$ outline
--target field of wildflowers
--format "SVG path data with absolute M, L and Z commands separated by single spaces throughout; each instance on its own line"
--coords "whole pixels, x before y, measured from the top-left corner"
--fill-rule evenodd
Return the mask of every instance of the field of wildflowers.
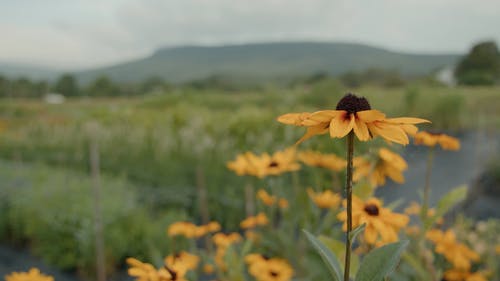
M 2 101 L 2 130 L 0 141 L 5 190 L 0 217 L 1 239 L 37 249 L 37 254 L 52 263 L 69 270 L 82 270 L 91 280 L 94 267 L 92 220 L 91 179 L 85 177 L 90 162 L 89 147 L 93 141 L 99 144 L 101 158 L 103 210 L 107 271 L 112 272 L 121 264 L 127 264 L 128 275 L 139 281 L 196 280 L 244 281 L 329 280 L 423 280 L 472 281 L 500 279 L 500 239 L 496 234 L 500 229 L 498 220 L 474 221 L 461 217 L 448 218 L 445 214 L 466 197 L 467 187 L 457 187 L 431 206 L 432 187 L 429 179 L 434 170 L 435 149 L 456 153 L 461 147 L 460 140 L 451 135 L 460 130 L 495 130 L 499 123 L 497 89 L 420 87 L 405 89 L 361 88 L 357 96 L 349 95 L 332 81 L 327 82 L 290 89 L 270 89 L 260 93 L 171 92 L 163 95 L 131 100 L 76 100 L 63 107 L 31 102 Z M 422 181 L 420 202 L 384 202 L 373 193 L 389 181 L 404 183 L 404 172 L 412 167 L 399 154 L 403 144 L 428 146 L 427 176 Z M 54 280 L 36 269 L 8 274 L 5 281 Z M 75 199 L 55 200 L 68 192 L 74 193 Z M 404 212 L 395 211 L 397 206 L 404 206 Z M 89 123 L 99 125 L 89 130 Z M 412 116 L 391 118 L 387 116 Z

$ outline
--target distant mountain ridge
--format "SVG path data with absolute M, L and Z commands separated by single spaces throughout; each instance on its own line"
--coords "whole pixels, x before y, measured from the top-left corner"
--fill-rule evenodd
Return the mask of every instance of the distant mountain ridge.
M 337 75 L 350 71 L 361 71 L 370 68 L 390 69 L 399 71 L 404 75 L 418 75 L 427 74 L 442 67 L 454 65 L 461 56 L 456 54 L 445 54 L 435 55 L 402 53 L 361 44 L 343 43 L 299 42 L 284 42 L 280 43 L 258 43 L 234 45 L 210 46 L 187 46 L 163 48 L 156 51 L 151 56 L 106 67 L 74 72 L 80 82 L 86 83 L 100 76 L 105 75 L 117 81 L 128 82 L 141 81 L 150 77 L 157 76 L 174 83 L 202 79 L 217 75 L 249 80 L 270 80 L 278 78 L 291 78 L 321 72 Z
M 292 42 L 290 43 L 262 43 L 220 46 L 189 46 L 166 48 L 158 50 L 150 57 L 112 66 L 79 73 L 78 78 L 87 81 L 101 75 L 108 75 L 114 79 L 124 81 L 137 81 L 153 76 L 158 76 L 172 82 L 183 82 L 191 80 L 201 79 L 216 75 L 253 79 L 269 79 L 309 75 L 320 71 L 335 75 L 351 71 L 358 71 L 372 68 L 395 69 L 406 75 L 419 75 L 426 74 L 441 67 L 455 64 L 460 56 L 453 54 L 437 55 L 409 54 L 390 51 L 383 49 L 359 44 L 339 43 Z

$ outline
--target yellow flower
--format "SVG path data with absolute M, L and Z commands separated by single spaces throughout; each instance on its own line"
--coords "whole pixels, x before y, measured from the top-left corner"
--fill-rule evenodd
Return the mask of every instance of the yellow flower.
M 426 234 L 426 238 L 434 243 L 436 252 L 443 255 L 455 268 L 463 270 L 469 270 L 471 266 L 471 261 L 479 261 L 480 256 L 464 244 L 457 242 L 455 234 L 452 230 L 447 230 L 446 232 L 436 229 L 431 229 Z
M 487 280 L 483 273 L 479 272 L 472 273 L 467 270 L 451 269 L 447 270 L 444 274 L 444 279 L 442 280 L 449 281 L 487 281 Z
M 184 277 L 188 269 L 181 264 L 180 264 L 173 268 L 166 266 L 158 270 L 152 265 L 148 263 L 144 263 L 134 258 L 127 258 L 126 262 L 131 267 L 127 270 L 129 275 L 136 278 L 135 281 L 187 281 Z
M 200 258 L 197 256 L 184 251 L 181 251 L 181 252 L 174 255 L 170 255 L 165 258 L 164 262 L 166 266 L 172 268 L 176 268 L 180 266 L 185 268 L 188 270 L 194 270 L 197 268 Z
M 257 193 L 257 196 L 265 205 L 270 206 L 274 205 L 277 199 L 276 197 L 271 195 L 268 193 L 263 189 L 259 189 Z
M 366 176 L 374 187 L 385 185 L 387 176 L 395 182 L 400 183 L 404 183 L 404 178 L 403 173 L 408 167 L 406 161 L 399 155 L 385 148 L 380 148 L 373 163 L 366 158 L 358 157 L 354 158 L 353 165 L 355 169 L 353 175 L 353 181 L 358 181 Z
M 306 164 L 310 166 L 323 168 L 328 169 L 334 171 L 342 171 L 346 166 L 346 161 L 339 157 L 334 154 L 323 154 L 319 152 L 311 151 L 303 151 L 305 152 L 300 152 L 298 156 L 299 160 Z
M 414 143 L 418 145 L 424 145 L 433 147 L 438 144 L 445 150 L 460 150 L 460 141 L 456 138 L 440 133 L 434 133 L 423 131 L 417 133 L 413 136 L 414 138 Z
M 386 118 L 385 114 L 377 110 L 372 110 L 367 100 L 362 97 L 360 98 L 352 94 L 346 94 L 338 103 L 335 110 L 329 110 L 319 111 L 312 113 L 292 113 L 283 115 L 278 117 L 278 121 L 285 124 L 308 127 L 306 134 L 297 142 L 299 143 L 315 135 L 329 133 L 332 138 L 341 138 L 353 131 L 359 140 L 363 141 L 367 141 L 374 137 L 379 136 L 389 141 L 399 143 L 405 145 L 409 143 L 408 134 L 414 135 L 418 130 L 415 124 L 430 122 L 424 119 L 404 117 L 398 118 Z
M 245 257 L 245 262 L 249 265 L 248 272 L 258 281 L 286 281 L 291 280 L 293 274 L 293 270 L 286 260 L 278 258 L 274 258 L 268 259 L 258 254 L 250 254 Z
M 267 225 L 269 222 L 267 216 L 263 213 L 262 212 L 255 216 L 251 216 L 247 218 L 240 223 L 240 227 L 243 229 L 247 229 L 257 227 L 255 226 L 260 226 Z
M 289 204 L 288 200 L 284 199 L 286 198 L 281 198 L 278 200 L 278 204 L 279 208 L 284 209 L 288 208 Z
M 500 245 L 496 245 L 495 247 L 495 251 L 497 255 L 498 253 L 500 256 Z
M 219 247 L 226 248 L 230 246 L 231 244 L 236 243 L 241 241 L 242 239 L 241 235 L 235 232 L 229 234 L 219 233 L 215 234 L 212 238 L 214 243 Z
M 170 225 L 167 231 L 167 235 L 171 237 L 176 236 L 183 236 L 187 238 L 198 238 L 210 233 L 216 232 L 220 230 L 220 223 L 213 221 L 205 225 L 197 226 L 190 222 L 184 222 L 180 221 L 182 222 L 177 222 Z
M 28 272 L 13 272 L 10 274 L 5 276 L 5 281 L 54 281 L 54 278 L 51 276 L 42 274 L 39 269 L 35 268 L 31 268 Z
M 214 273 L 215 270 L 213 265 L 212 264 L 208 264 L 208 263 L 203 266 L 203 271 L 204 273 L 209 275 L 210 274 Z
M 379 245 L 394 242 L 398 240 L 398 234 L 399 230 L 407 225 L 409 221 L 408 216 L 392 212 L 390 209 L 382 207 L 382 203 L 377 198 L 371 198 L 364 202 L 359 198 L 353 195 L 352 208 L 352 216 L 353 228 L 354 228 L 366 222 L 366 226 L 364 232 L 364 241 L 372 245 Z M 347 231 L 347 213 L 345 210 L 337 215 L 338 219 L 344 222 L 342 230 Z M 344 208 L 346 205 L 346 199 L 343 202 Z M 376 242 L 380 239 L 379 243 Z
M 238 155 L 236 160 L 227 163 L 227 168 L 234 171 L 239 175 L 249 175 L 261 178 L 272 175 L 278 175 L 287 172 L 296 171 L 300 169 L 300 165 L 296 160 L 296 152 L 294 148 L 289 148 L 282 151 L 278 151 L 271 155 L 265 153 L 259 156 L 256 155 L 250 152 L 247 152 L 243 155 Z
M 312 188 L 307 188 L 307 192 L 309 196 L 316 206 L 323 209 L 327 209 L 334 208 L 339 206 L 341 201 L 341 196 L 329 190 L 322 192 L 315 193 Z

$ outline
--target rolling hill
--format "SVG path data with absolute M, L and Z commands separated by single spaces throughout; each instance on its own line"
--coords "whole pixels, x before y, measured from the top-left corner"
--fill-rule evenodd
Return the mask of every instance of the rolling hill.
M 228 76 L 236 78 L 261 80 L 263 79 L 286 78 L 315 73 L 322 71 L 335 75 L 351 71 L 363 70 L 374 67 L 379 68 L 397 70 L 406 75 L 419 75 L 426 74 L 441 67 L 455 64 L 460 56 L 455 54 L 433 55 L 400 53 L 360 44 L 334 43 L 293 42 L 295 43 L 267 43 L 220 46 L 190 46 L 167 48 L 160 49 L 150 56 L 146 58 L 97 69 L 77 73 L 77 77 L 80 81 L 87 82 L 101 75 L 106 75 L 119 81 L 138 81 L 153 76 L 159 76 L 171 82 L 183 82 L 191 80 L 201 79 L 216 75 Z

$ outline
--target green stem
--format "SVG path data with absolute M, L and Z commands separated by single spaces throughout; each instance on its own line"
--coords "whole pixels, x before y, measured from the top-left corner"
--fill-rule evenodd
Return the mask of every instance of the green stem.
M 429 208 L 430 202 L 430 180 L 432 171 L 432 167 L 434 155 L 434 147 L 431 147 L 429 151 L 427 162 L 427 167 L 425 180 L 425 184 L 423 194 L 423 199 L 421 211 L 420 215 L 424 228 L 424 230 L 427 230 L 427 224 L 425 223 L 427 220 L 427 215 Z
M 347 211 L 347 222 L 346 243 L 345 264 L 344 277 L 344 281 L 349 281 L 350 268 L 351 248 L 352 241 L 351 240 L 350 234 L 352 230 L 352 184 L 353 162 L 354 140 L 354 134 L 352 130 L 347 137 L 347 160 L 346 183 L 346 189 Z

